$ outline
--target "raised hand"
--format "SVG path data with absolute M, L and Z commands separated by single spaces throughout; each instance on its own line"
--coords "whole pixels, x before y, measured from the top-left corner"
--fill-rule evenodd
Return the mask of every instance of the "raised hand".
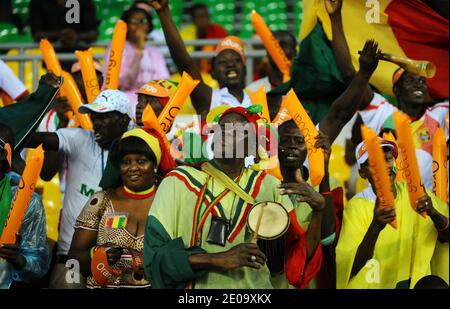
M 60 87 L 61 85 L 57 76 L 52 73 L 47 73 L 41 77 L 39 81 L 39 84 L 43 85 L 47 85 L 56 88 Z
M 294 183 L 285 183 L 280 186 L 282 196 L 283 195 L 288 195 L 293 194 L 298 195 L 297 202 L 305 202 L 309 204 L 311 208 L 315 211 L 320 211 L 324 209 L 325 205 L 325 200 L 323 196 L 318 192 L 313 189 L 309 184 L 304 181 L 301 174 L 300 169 L 297 169 L 295 174 L 296 182 Z
M 387 224 L 395 220 L 396 216 L 394 207 L 390 207 L 382 208 L 379 205 L 379 200 L 377 199 L 374 210 L 374 214 L 373 219 L 371 224 L 373 228 L 376 232 L 381 232 Z
M 371 75 L 376 69 L 378 65 L 379 60 L 382 58 L 382 54 L 380 49 L 378 49 L 378 43 L 372 39 L 366 41 L 363 49 L 360 53 L 359 51 L 360 56 L 359 59 L 360 67 L 360 71 L 366 72 L 367 73 Z
M 329 15 L 337 14 L 341 12 L 342 4 L 343 0 L 325 0 L 325 6 L 327 11 Z
M 150 0 L 149 3 L 156 11 L 159 11 L 163 9 L 168 7 L 169 0 Z

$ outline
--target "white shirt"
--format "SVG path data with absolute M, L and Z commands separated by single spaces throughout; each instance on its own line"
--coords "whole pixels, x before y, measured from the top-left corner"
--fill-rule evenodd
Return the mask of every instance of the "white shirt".
M 23 93 L 28 90 L 25 86 L 16 76 L 7 64 L 0 59 L 0 91 L 6 92 L 11 99 L 15 100 Z
M 448 139 L 448 129 L 445 124 L 445 119 L 448 114 L 449 106 L 448 102 L 441 102 L 427 109 L 423 116 L 418 120 L 412 122 L 413 136 L 416 148 L 417 158 L 423 184 L 429 189 L 433 191 L 432 152 L 432 137 L 437 128 L 443 127 L 447 141 Z M 367 126 L 379 133 L 386 122 L 391 121 L 393 113 L 399 110 L 376 92 L 371 102 L 365 110 L 359 111 L 363 121 Z
M 69 250 L 74 230 L 76 219 L 82 210 L 89 198 L 96 192 L 101 190 L 99 185 L 107 160 L 108 154 L 108 150 L 102 150 L 99 145 L 95 142 L 95 138 L 93 133 L 80 128 L 73 128 L 71 129 L 60 129 L 56 131 L 59 139 L 59 151 L 64 152 L 67 158 L 68 168 L 66 187 L 60 223 L 57 254 L 67 254 Z
M 245 108 L 250 107 L 252 104 L 251 100 L 248 94 L 244 91 L 244 95 L 242 103 L 237 100 L 233 95 L 229 93 L 228 88 L 224 87 L 226 88 L 217 89 L 213 89 L 212 92 L 211 102 L 210 109 L 211 110 L 216 107 L 222 105 L 227 105 L 231 107 L 236 107 L 241 106 Z
M 59 123 L 59 119 L 55 109 L 51 109 L 43 119 L 39 126 L 38 130 L 36 131 L 41 132 L 56 132 Z M 68 158 L 64 157 L 64 162 L 60 169 L 59 172 L 60 191 L 62 195 L 62 200 L 64 199 L 67 171 L 67 159 Z

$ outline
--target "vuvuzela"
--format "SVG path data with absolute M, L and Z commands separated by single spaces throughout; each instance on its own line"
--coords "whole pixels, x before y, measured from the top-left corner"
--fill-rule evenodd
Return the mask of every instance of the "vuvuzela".
M 398 65 L 407 71 L 427 78 L 433 78 L 436 72 L 436 66 L 432 62 L 421 60 L 414 60 L 407 58 L 386 53 L 382 53 L 382 60 L 388 61 L 394 63 Z

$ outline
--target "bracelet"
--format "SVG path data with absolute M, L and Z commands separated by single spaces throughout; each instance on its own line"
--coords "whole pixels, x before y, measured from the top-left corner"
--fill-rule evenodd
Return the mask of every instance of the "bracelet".
M 320 194 L 325 195 L 331 195 L 334 193 L 330 191 L 326 191 L 328 192 L 320 192 Z
M 438 232 L 442 232 L 446 230 L 449 226 L 449 220 L 447 217 L 447 222 L 445 226 L 443 228 L 439 229 L 437 229 Z

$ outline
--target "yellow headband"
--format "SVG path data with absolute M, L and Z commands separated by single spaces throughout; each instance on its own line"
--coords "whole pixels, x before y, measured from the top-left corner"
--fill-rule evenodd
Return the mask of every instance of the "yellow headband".
M 140 128 L 136 128 L 128 131 L 123 134 L 121 138 L 122 139 L 130 136 L 134 136 L 139 138 L 145 141 L 155 155 L 157 162 L 156 162 L 158 167 L 159 165 L 162 154 L 161 148 L 158 139 L 144 130 Z

